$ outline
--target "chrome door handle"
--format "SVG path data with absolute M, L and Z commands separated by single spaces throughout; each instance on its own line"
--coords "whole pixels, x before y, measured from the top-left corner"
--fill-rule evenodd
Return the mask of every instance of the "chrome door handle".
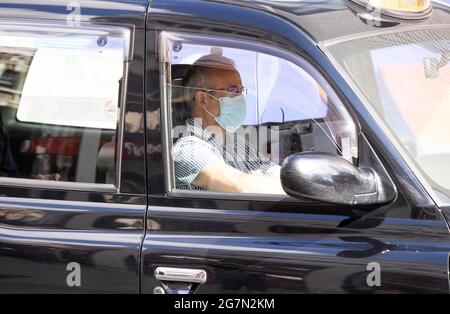
M 178 268 L 166 267 L 156 267 L 154 274 L 156 279 L 162 281 L 184 282 L 189 283 L 193 283 L 204 284 L 207 279 L 207 275 L 206 271 L 199 269 Z

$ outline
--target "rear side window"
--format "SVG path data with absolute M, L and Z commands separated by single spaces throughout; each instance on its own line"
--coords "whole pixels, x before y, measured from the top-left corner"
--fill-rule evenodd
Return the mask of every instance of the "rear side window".
M 351 117 L 332 89 L 314 68 L 302 59 L 298 64 L 277 55 L 253 49 L 237 42 L 231 42 L 229 47 L 223 41 L 186 35 L 163 34 L 163 47 L 167 117 L 170 124 L 166 134 L 171 136 L 168 140 L 169 171 L 172 184 L 169 189 L 177 191 L 241 192 L 246 193 L 284 194 L 280 181 L 280 166 L 288 156 L 301 152 L 320 152 L 342 156 L 352 163 L 358 156 L 356 128 Z
M 125 66 L 128 59 L 129 31 L 124 29 L 108 28 L 103 29 L 87 27 L 77 29 L 54 25 L 0 25 L 0 177 L 87 183 L 116 184 L 116 156 L 117 136 L 121 98 L 123 88 Z

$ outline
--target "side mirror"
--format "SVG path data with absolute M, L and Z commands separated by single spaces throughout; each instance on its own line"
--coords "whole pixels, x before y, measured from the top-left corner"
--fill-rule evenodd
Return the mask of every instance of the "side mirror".
M 318 201 L 344 205 L 368 205 L 383 204 L 391 202 L 395 198 L 395 194 L 389 193 L 385 193 L 384 184 L 375 171 L 368 168 L 358 168 L 348 161 L 341 157 L 327 153 L 307 152 L 294 154 L 290 156 L 283 162 L 281 172 L 281 180 L 283 188 L 288 195 L 299 198 L 305 198 Z

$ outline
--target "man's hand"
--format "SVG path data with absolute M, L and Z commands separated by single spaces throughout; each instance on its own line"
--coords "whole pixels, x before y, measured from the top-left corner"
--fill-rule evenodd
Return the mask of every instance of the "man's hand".
M 234 168 L 221 161 L 208 164 L 192 183 L 213 192 L 257 193 L 274 194 L 281 194 L 286 195 L 281 185 L 279 176 L 275 177 L 266 176 L 258 174 L 248 174 Z

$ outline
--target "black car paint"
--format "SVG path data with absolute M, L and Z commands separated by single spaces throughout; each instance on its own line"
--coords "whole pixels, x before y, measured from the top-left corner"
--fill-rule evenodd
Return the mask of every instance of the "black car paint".
M 19 20 L 24 20 L 31 19 L 45 21 L 66 21 L 70 18 L 70 14 L 76 12 L 76 9 L 80 9 L 79 14 L 80 22 L 94 22 L 123 25 L 132 25 L 137 28 L 145 29 L 145 14 L 148 4 L 148 0 L 103 0 L 99 1 L 81 0 L 74 1 L 60 0 L 45 0 L 37 2 L 32 0 L 17 1 L 9 0 L 4 0 L 0 2 L 0 18 L 9 18 L 13 17 Z
M 144 221 L 146 205 L 145 154 L 134 154 L 131 147 L 144 145 L 144 132 L 132 133 L 125 131 L 123 140 L 122 185 L 119 193 L 109 192 L 54 190 L 44 187 L 36 188 L 0 186 L 0 292 L 5 293 L 19 292 L 26 293 L 140 293 L 140 248 L 144 231 Z M 125 112 L 137 112 L 143 114 L 144 81 L 145 30 L 144 28 L 146 1 L 77 1 L 81 5 L 82 23 L 103 23 L 131 27 L 135 28 L 134 37 L 134 59 L 129 63 L 128 83 Z M 18 3 L 14 1 L 0 1 L 0 18 L 5 19 L 41 23 L 50 21 L 65 22 L 69 12 L 67 1 L 41 1 L 37 3 L 31 0 Z M 65 281 L 70 271 L 66 266 L 72 262 L 80 263 L 81 269 L 81 286 L 69 287 Z M 139 129 L 139 126 L 129 126 L 133 129 Z
M 199 288 L 198 293 L 223 292 L 227 293 L 376 292 L 448 292 L 448 255 L 450 251 L 449 230 L 443 215 L 357 96 L 318 47 L 317 41 L 352 33 L 356 24 L 360 30 L 367 27 L 350 12 L 345 1 L 307 2 L 301 9 L 289 9 L 272 5 L 270 11 L 258 1 L 152 0 L 149 8 L 147 1 L 111 0 L 98 2 L 81 1 L 82 22 L 115 24 L 135 27 L 134 59 L 131 63 L 127 94 L 126 112 L 133 111 L 158 120 L 161 99 L 158 54 L 159 31 L 185 32 L 242 39 L 269 45 L 301 55 L 315 65 L 336 89 L 360 125 L 363 150 L 361 163 L 373 164 L 372 147 L 389 173 L 399 192 L 399 196 L 393 203 L 376 208 L 358 210 L 304 201 L 277 202 L 268 200 L 215 199 L 169 196 L 165 193 L 160 121 L 151 129 L 147 127 L 145 134 L 124 134 L 123 147 L 128 150 L 126 142 L 145 143 L 146 155 L 123 160 L 123 185 L 120 193 L 83 192 L 1 186 L 0 191 L 0 292 L 134 292 L 151 293 L 160 283 L 155 280 L 153 272 L 157 266 L 168 266 L 206 269 L 209 280 Z M 68 10 L 66 1 L 16 1 L 0 0 L 0 18 L 48 20 L 65 21 Z M 78 261 L 82 267 L 82 287 L 66 287 L 66 264 Z M 368 262 L 378 262 L 381 266 L 381 287 L 368 287 L 366 282 Z M 335 17 L 345 13 L 347 20 L 329 19 L 334 25 L 318 28 L 324 16 Z
M 153 0 L 148 14 L 147 51 L 156 53 L 159 31 L 181 32 L 239 39 L 270 45 L 301 55 L 314 64 L 339 92 L 360 124 L 362 142 L 368 141 L 384 164 L 399 190 L 399 197 L 392 203 L 363 213 L 346 208 L 307 202 L 275 202 L 263 199 L 256 201 L 240 199 L 210 199 L 165 195 L 161 185 L 149 188 L 147 231 L 142 253 L 142 292 L 149 293 L 160 283 L 155 280 L 153 272 L 159 266 L 205 269 L 209 280 L 198 288 L 198 293 L 221 293 L 246 292 L 253 293 L 344 292 L 348 293 L 435 292 L 448 293 L 448 254 L 450 246 L 447 223 L 431 199 L 353 91 L 318 47 L 314 35 L 322 38 L 323 34 L 306 35 L 302 30 L 301 19 L 284 19 L 279 11 L 274 14 L 257 5 L 233 1 L 188 1 L 161 1 Z M 147 112 L 159 106 L 159 69 L 157 54 L 149 53 L 147 57 L 147 95 L 152 95 L 156 101 L 147 101 Z M 382 270 L 382 287 L 367 287 L 366 278 L 369 273 L 367 266 L 371 262 L 378 262 Z M 162 158 L 148 158 L 148 183 L 161 178 L 154 169 L 163 169 Z M 328 12 L 327 3 L 316 2 L 312 5 L 318 11 Z M 368 149 L 361 155 L 371 159 Z M 372 163 L 362 158 L 361 163 Z M 425 231 L 432 225 L 433 232 Z M 367 26 L 360 21 L 362 29 Z

